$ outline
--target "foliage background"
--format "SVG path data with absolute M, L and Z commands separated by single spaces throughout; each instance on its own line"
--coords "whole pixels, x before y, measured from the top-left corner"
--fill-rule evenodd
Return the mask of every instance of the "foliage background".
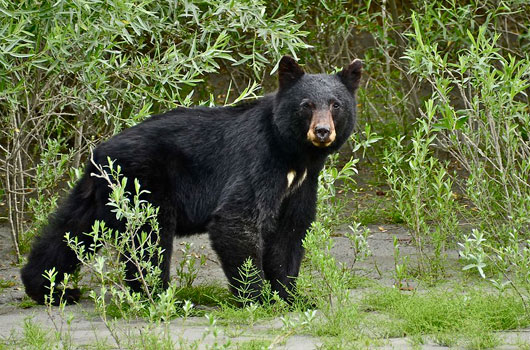
M 311 72 L 329 72 L 359 56 L 364 62 L 363 88 L 359 91 L 359 126 L 369 125 L 382 139 L 363 157 L 367 164 L 375 164 L 377 176 L 388 185 L 402 219 L 410 229 L 421 252 L 425 241 L 436 245 L 428 269 L 439 269 L 445 246 L 456 237 L 466 242 L 468 266 L 479 267 L 490 253 L 506 272 L 509 266 L 526 261 L 522 250 L 503 252 L 506 247 L 515 250 L 528 239 L 530 200 L 528 135 L 530 131 L 529 98 L 530 5 L 526 0 L 374 1 L 308 0 L 269 2 L 257 0 L 220 1 L 124 0 L 0 0 L 0 199 L 3 205 L 3 217 L 10 223 L 16 255 L 27 248 L 29 241 L 59 199 L 66 180 L 74 181 L 91 149 L 99 142 L 149 116 L 178 106 L 224 104 L 275 90 L 275 65 L 283 54 L 295 56 Z M 471 222 L 489 245 L 485 248 L 477 237 L 462 236 L 457 227 L 460 220 Z M 465 207 L 453 200 L 460 195 L 466 203 Z M 483 258 L 474 253 L 482 248 Z

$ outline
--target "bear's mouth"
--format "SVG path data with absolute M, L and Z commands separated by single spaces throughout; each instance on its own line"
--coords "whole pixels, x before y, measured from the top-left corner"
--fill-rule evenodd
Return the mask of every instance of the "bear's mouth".
M 313 145 L 319 148 L 325 148 L 332 144 L 334 140 L 331 140 L 326 142 L 322 142 L 315 140 L 310 140 Z

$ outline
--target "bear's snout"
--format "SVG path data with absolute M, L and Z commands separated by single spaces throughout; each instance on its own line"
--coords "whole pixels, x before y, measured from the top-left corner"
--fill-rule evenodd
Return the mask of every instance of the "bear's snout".
M 313 113 L 311 123 L 307 135 L 307 139 L 314 145 L 318 147 L 326 147 L 333 143 L 336 136 L 334 123 L 331 111 L 327 110 L 315 110 Z

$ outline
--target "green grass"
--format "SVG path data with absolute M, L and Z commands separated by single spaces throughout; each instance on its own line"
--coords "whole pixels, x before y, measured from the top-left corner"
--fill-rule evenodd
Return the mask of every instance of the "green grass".
M 389 194 L 378 187 L 374 187 L 369 184 L 368 188 L 360 188 L 356 191 L 348 193 L 342 193 L 337 196 L 335 205 L 338 209 L 336 215 L 335 221 L 336 226 L 343 224 L 348 224 L 352 222 L 357 222 L 364 226 L 374 224 L 380 224 L 387 223 L 398 224 L 403 223 L 403 219 L 393 203 L 389 198 Z
M 530 324 L 530 315 L 524 313 L 524 305 L 519 297 L 508 293 L 501 294 L 488 292 L 483 289 L 458 288 L 446 289 L 439 288 L 411 294 L 401 292 L 392 288 L 384 288 L 366 295 L 362 301 L 362 307 L 367 311 L 376 311 L 387 315 L 397 322 L 391 322 L 392 326 L 399 328 L 393 330 L 408 336 L 425 335 L 431 335 L 435 341 L 441 345 L 454 345 L 460 336 L 470 348 L 479 349 L 493 346 L 498 343 L 498 338 L 491 332 L 525 327 Z M 379 326 L 383 328 L 388 325 L 381 321 Z
M 403 223 L 403 219 L 398 211 L 392 203 L 386 197 L 380 196 L 370 196 L 370 201 L 369 205 L 364 204 L 364 207 L 358 204 L 355 210 L 351 214 L 349 218 L 351 221 L 358 222 L 362 225 L 381 224 L 381 223 L 394 224 L 398 224 Z
M 232 304 L 223 304 L 220 309 L 213 311 L 212 314 L 217 320 L 218 318 L 220 324 L 228 326 L 233 325 L 247 325 L 251 326 L 259 321 L 272 319 L 276 317 L 279 317 L 289 312 L 289 306 L 284 302 L 280 301 L 270 305 L 252 304 L 245 307 L 238 307 Z
M 311 327 L 312 334 L 319 337 L 326 337 L 351 338 L 355 339 L 359 338 L 356 334 L 352 334 L 351 330 L 357 328 L 359 321 L 359 313 L 356 304 L 350 303 L 349 305 L 345 305 L 330 312 L 325 314 L 324 317 L 317 319 Z
M 16 285 L 16 282 L 14 280 L 4 279 L 0 279 L 0 290 L 4 288 L 8 288 Z
M 229 298 L 227 289 L 216 285 L 206 285 L 179 290 L 179 298 L 184 296 L 188 300 L 215 300 L 211 305 L 220 307 L 209 314 L 217 320 L 218 327 L 232 344 L 227 349 L 268 349 L 274 336 L 287 338 L 295 334 L 304 334 L 317 338 L 323 349 L 361 349 L 384 345 L 387 338 L 407 337 L 412 347 L 416 347 L 426 342 L 433 342 L 441 346 L 453 347 L 457 346 L 474 350 L 491 348 L 501 344 L 501 339 L 495 332 L 526 327 L 530 326 L 530 315 L 524 313 L 523 303 L 519 297 L 508 292 L 500 293 L 489 290 L 483 285 L 475 287 L 451 285 L 439 286 L 416 292 L 405 292 L 392 288 L 372 285 L 356 291 L 342 305 L 320 310 L 311 322 L 302 324 L 304 310 L 295 310 L 280 302 L 267 305 L 256 304 L 245 307 L 237 307 L 227 302 Z M 24 321 L 22 332 L 18 338 L 3 342 L 0 348 L 10 349 L 10 343 L 21 349 L 51 349 L 57 342 L 55 338 L 30 319 Z M 176 345 L 167 334 L 159 334 L 153 330 L 128 338 L 123 338 L 124 344 L 137 345 L 147 349 L 172 349 Z M 269 333 L 255 332 L 253 327 L 265 321 L 283 317 L 295 321 L 281 328 L 270 328 Z M 182 340 L 179 345 L 191 346 L 193 342 Z M 254 338 L 237 341 L 240 336 Z M 521 349 L 528 345 L 521 344 Z
M 20 302 L 18 303 L 18 307 L 24 309 L 30 308 L 36 306 L 38 304 L 26 295 L 24 295 L 24 296 Z
M 5 279 L 0 279 L 0 291 L 1 293 L 4 289 L 15 286 L 16 284 L 17 283 L 13 280 Z
M 4 340 L 0 346 L 0 349 L 21 349 L 50 350 L 54 348 L 56 342 L 49 331 L 44 329 L 30 318 L 24 320 L 22 327 L 22 333 L 20 336 L 14 333 L 9 339 Z
M 183 287 L 177 291 L 177 299 L 182 300 L 187 300 L 191 301 L 194 305 L 214 306 L 218 306 L 226 303 L 230 303 L 232 299 L 232 295 L 229 290 L 225 287 L 218 284 L 204 284 L 206 285 L 201 285 L 189 287 Z
M 358 331 L 360 318 L 358 307 L 355 302 L 350 302 L 338 308 L 324 311 L 321 316 L 317 318 L 314 322 L 307 327 L 311 335 L 316 337 L 323 342 L 322 349 L 351 349 L 362 343 L 366 343 L 368 339 Z
M 180 302 L 189 301 L 196 305 L 215 307 L 221 308 L 222 305 L 234 305 L 233 299 L 232 295 L 227 288 L 217 284 L 206 284 L 195 286 L 178 288 L 175 294 L 175 299 Z M 106 312 L 109 317 L 118 319 L 126 315 L 130 307 L 131 306 L 124 303 L 117 305 L 114 303 L 109 303 L 106 307 Z M 203 316 L 207 312 L 203 309 L 194 308 L 191 315 L 196 316 Z M 174 316 L 178 317 L 179 313 Z

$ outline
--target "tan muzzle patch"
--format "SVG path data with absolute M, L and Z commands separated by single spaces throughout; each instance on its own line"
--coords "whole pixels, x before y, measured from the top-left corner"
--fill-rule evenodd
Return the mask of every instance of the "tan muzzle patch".
M 310 126 L 307 135 L 307 139 L 314 145 L 318 147 L 326 147 L 330 145 L 335 141 L 336 135 L 335 128 L 332 115 L 330 108 L 329 110 L 315 110 L 313 113 Z

